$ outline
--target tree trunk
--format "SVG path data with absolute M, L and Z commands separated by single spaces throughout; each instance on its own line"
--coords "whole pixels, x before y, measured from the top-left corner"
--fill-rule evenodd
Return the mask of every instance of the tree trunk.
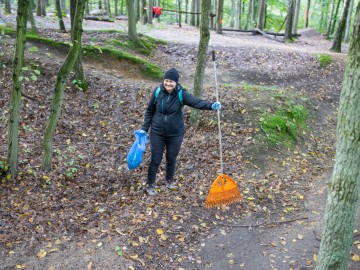
M 296 0 L 288 0 L 288 10 L 286 24 L 284 39 L 285 43 L 286 42 L 292 41 L 292 30 L 293 18 L 295 3 Z
M 139 40 L 137 32 L 135 17 L 134 6 L 134 0 L 127 0 L 126 2 L 128 17 L 128 36 L 130 40 L 137 44 L 139 44 Z M 149 9 L 151 5 L 151 17 L 152 15 L 152 6 L 151 2 L 153 1 L 149 1 Z
M 344 36 L 344 41 L 347 42 L 349 41 L 349 35 L 351 23 L 352 12 L 354 3 L 354 0 L 351 0 L 349 9 L 346 23 L 346 28 Z
M 153 12 L 152 8 L 153 10 L 153 7 L 152 0 L 149 0 L 148 3 L 148 24 L 152 24 Z M 133 3 L 134 0 L 127 0 L 127 5 L 128 6 L 130 1 L 131 2 Z M 128 17 L 129 15 L 129 7 L 128 7 L 127 7 L 128 11 Z M 133 7 L 132 8 L 133 10 Z
M 309 16 L 310 7 L 311 3 L 311 0 L 308 0 L 307 5 L 307 7 L 305 11 L 305 20 L 304 18 L 305 24 L 305 28 L 309 27 L 308 26 Z
M 342 270 L 347 269 L 347 263 L 349 258 L 352 240 L 355 215 L 357 209 L 360 190 L 360 145 L 359 141 L 360 135 L 360 124 L 359 120 L 360 110 L 360 74 L 359 70 L 360 62 L 360 3 L 358 3 L 351 43 L 347 59 L 347 63 L 342 86 L 338 116 L 337 132 L 336 157 L 332 178 L 328 192 L 327 203 L 325 215 L 325 225 L 321 242 L 316 270 L 327 270 L 331 269 Z
M 56 9 L 57 15 L 59 21 L 59 25 L 60 29 L 62 32 L 66 32 L 65 23 L 64 25 L 62 14 L 60 2 L 60 0 L 55 0 Z
M 248 9 L 248 11 L 246 19 L 245 30 L 248 30 L 249 28 L 249 22 L 252 30 L 253 27 L 253 22 L 251 21 L 252 19 L 252 4 L 254 0 L 249 0 Z
M 178 12 L 178 24 L 181 29 L 182 26 L 182 17 L 181 12 Z M 179 0 L 177 1 L 178 5 L 178 11 L 181 11 L 181 0 Z
M 148 19 L 146 9 L 144 9 L 146 6 L 146 0 L 141 0 L 141 4 L 140 2 L 141 8 L 141 19 L 140 19 L 142 24 L 145 24 L 143 25 L 147 24 Z
M 45 0 L 37 0 L 37 16 L 46 16 L 46 5 Z
M 230 28 L 234 28 L 235 22 L 235 11 L 238 9 L 235 9 L 235 0 L 231 0 L 231 4 L 230 17 Z
M 191 3 L 191 12 L 192 12 L 190 20 L 190 24 L 191 26 L 195 26 L 195 1 L 197 0 L 192 0 Z
M 260 0 L 259 2 L 258 19 L 257 28 L 261 30 L 263 30 L 264 26 L 265 11 L 266 1 L 267 0 Z
M 186 11 L 185 19 L 185 23 L 188 24 L 189 23 L 188 16 L 188 8 L 189 0 L 185 0 L 185 13 Z
M 134 4 L 135 18 L 135 22 L 137 23 L 140 19 L 140 1 L 138 0 L 134 0 Z
M 241 29 L 242 29 L 241 25 L 242 9 L 242 0 L 237 0 L 236 9 L 236 15 L 235 28 L 240 30 Z
M 199 27 L 200 27 L 200 18 L 201 18 L 199 13 L 201 13 L 200 11 L 201 9 L 200 4 L 200 0 L 196 0 L 197 6 L 197 8 L 196 9 L 198 14 L 196 14 L 196 26 Z
M 223 10 L 224 0 L 219 0 L 218 3 L 217 19 L 216 30 L 217 33 L 220 34 L 222 33 L 223 14 Z
M 335 8 L 335 0 L 332 0 L 331 8 L 330 10 L 330 14 L 328 20 L 327 26 L 325 34 L 326 37 L 329 38 L 331 31 L 332 23 L 333 19 L 333 15 Z
M 46 126 L 44 135 L 43 146 L 42 169 L 48 171 L 51 167 L 51 163 L 53 152 L 52 140 L 55 132 L 56 126 L 61 114 L 61 110 L 64 97 L 64 89 L 67 78 L 75 63 L 78 58 L 79 53 L 81 49 L 82 22 L 83 20 L 85 5 L 86 0 L 78 0 L 75 14 L 73 22 L 72 47 L 71 45 L 70 50 L 63 64 L 58 72 L 55 84 L 55 91 L 52 104 L 52 109 Z
M 296 0 L 296 3 L 295 10 L 293 23 L 292 32 L 293 35 L 297 35 L 298 23 L 299 16 L 300 12 L 301 0 Z
M 340 5 L 340 4 L 342 0 L 339 0 L 337 4 L 336 9 L 334 16 L 334 21 L 331 28 L 330 33 L 330 35 L 334 35 L 332 34 L 334 33 L 337 22 L 338 13 Z
M 195 75 L 194 86 L 194 96 L 201 98 L 202 96 L 204 73 L 206 65 L 206 59 L 208 46 L 210 38 L 209 23 L 209 15 L 211 7 L 211 0 L 202 0 L 201 11 L 202 16 L 201 17 L 200 38 Z M 192 108 L 190 117 L 192 123 L 198 123 L 200 116 L 200 111 Z
M 351 0 L 345 0 L 343 8 L 341 13 L 341 17 L 336 31 L 335 37 L 333 41 L 332 46 L 330 50 L 336 52 L 341 52 L 341 46 L 342 40 L 346 25 L 346 22 L 349 10 Z
M 29 2 L 29 19 L 31 26 L 31 32 L 37 34 L 38 32 L 35 21 L 33 14 L 33 1 L 31 0 Z
M 5 0 L 5 4 L 4 11 L 5 9 L 5 14 L 10 14 L 11 12 L 11 1 L 9 0 Z
M 18 0 L 17 21 L 16 35 L 16 39 L 13 62 L 13 87 L 10 99 L 10 113 L 9 117 L 8 138 L 8 149 L 7 162 L 9 167 L 9 171 L 12 179 L 13 179 L 17 176 L 18 154 L 18 147 L 19 125 L 19 118 L 21 105 L 22 87 L 22 79 L 21 79 L 24 60 L 24 54 L 26 38 L 26 29 L 29 4 L 29 0 Z
M 66 14 L 68 11 L 66 4 L 66 0 L 61 0 L 61 8 Z

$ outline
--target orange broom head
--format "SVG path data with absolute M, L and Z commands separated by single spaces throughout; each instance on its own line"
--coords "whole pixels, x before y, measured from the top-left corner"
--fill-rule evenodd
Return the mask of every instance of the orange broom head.
M 212 184 L 208 195 L 205 203 L 205 207 L 208 208 L 215 207 L 213 206 L 228 205 L 239 201 L 243 198 L 234 180 L 228 176 L 224 174 L 220 174 Z

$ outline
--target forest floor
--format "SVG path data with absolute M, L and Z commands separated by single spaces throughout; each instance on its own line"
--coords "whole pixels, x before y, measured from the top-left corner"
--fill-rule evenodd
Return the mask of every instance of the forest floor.
M 313 29 L 304 29 L 296 42 L 287 44 L 256 35 L 227 32 L 220 36 L 211 31 L 208 61 L 205 72 L 203 97 L 214 101 L 215 83 L 210 51 L 216 50 L 216 70 L 222 105 L 222 125 L 224 164 L 224 172 L 235 179 L 244 199 L 237 204 L 209 209 L 203 207 L 210 185 L 219 172 L 219 161 L 216 114 L 203 111 L 200 125 L 194 128 L 189 121 L 190 109 L 184 108 L 186 135 L 179 157 L 176 180 L 182 186 L 178 192 L 167 192 L 164 187 L 164 163 L 161 167 L 157 183 L 161 192 L 157 197 L 149 197 L 144 192 L 150 149 L 145 152 L 143 166 L 133 171 L 128 171 L 126 161 L 127 153 L 134 139 L 133 132 L 141 126 L 145 109 L 152 91 L 160 82 L 142 76 L 138 67 L 124 61 L 119 62 L 104 55 L 90 59 L 84 58 L 85 73 L 91 85 L 85 94 L 77 89 L 69 82 L 66 88 L 62 114 L 54 140 L 54 156 L 51 173 L 40 170 L 42 138 L 51 103 L 56 73 L 67 53 L 40 43 L 27 42 L 26 66 L 38 67 L 42 71 L 36 82 L 25 81 L 21 115 L 19 165 L 20 175 L 15 182 L 2 179 L 0 191 L 0 269 L 212 269 L 281 270 L 313 268 L 320 243 L 327 185 L 331 178 L 335 149 L 336 116 L 346 58 L 347 45 L 343 45 L 345 53 L 335 54 L 328 51 L 331 44 Z M 166 69 L 176 67 L 181 74 L 180 82 L 191 92 L 195 72 L 199 30 L 188 25 L 181 27 L 155 22 L 152 27 L 138 25 L 138 32 L 167 41 L 167 45 L 159 45 L 150 56 L 138 55 Z M 289 104 L 303 105 L 308 111 L 307 129 L 302 130 L 294 146 L 270 145 L 261 127 L 261 117 Z M 0 130 L 7 130 L 12 72 L 10 65 L 12 57 L 13 39 L 2 35 L 0 42 L 1 49 L 4 53 L 1 58 Z M 89 30 L 111 29 L 126 30 L 126 21 L 112 23 L 85 21 L 83 39 L 84 44 L 103 45 L 107 39 L 120 38 L 120 34 Z M 57 32 L 55 21 L 36 17 L 42 35 L 58 40 L 69 41 L 69 34 Z M 354 230 L 354 239 L 348 269 L 360 269 L 359 231 Z M 0 136 L 0 161 L 5 160 L 7 135 L 5 131 Z M 319 53 L 331 55 L 332 63 L 324 68 L 319 65 Z M 15 16 L 0 15 L 0 24 L 13 24 Z

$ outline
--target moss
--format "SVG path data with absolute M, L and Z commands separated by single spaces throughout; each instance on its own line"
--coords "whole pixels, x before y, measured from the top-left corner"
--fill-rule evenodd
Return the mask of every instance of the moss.
M 320 54 L 319 57 L 319 61 L 320 67 L 324 68 L 328 66 L 332 63 L 332 59 L 331 56 L 330 56 L 326 54 Z
M 109 48 L 101 47 L 87 46 L 83 46 L 82 48 L 85 54 L 85 56 L 97 55 L 99 52 L 107 54 L 113 58 L 120 61 L 122 60 L 126 60 L 134 64 L 136 64 L 140 66 L 140 70 L 146 75 L 150 77 L 158 79 L 158 78 L 162 78 L 163 74 L 162 70 L 156 65 L 137 57 L 132 55 L 128 53 L 115 50 Z
M 274 113 L 268 113 L 264 115 L 260 120 L 260 124 L 265 133 L 266 133 L 267 137 L 272 144 L 284 144 L 288 146 L 293 143 L 298 141 L 299 133 L 302 130 L 306 129 L 306 120 L 308 116 L 307 110 L 301 105 L 291 104 L 290 102 L 286 102 L 286 103 L 278 107 Z

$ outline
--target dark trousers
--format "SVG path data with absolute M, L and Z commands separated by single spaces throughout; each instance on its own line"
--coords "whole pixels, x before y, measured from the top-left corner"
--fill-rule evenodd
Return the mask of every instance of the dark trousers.
M 148 170 L 148 176 L 147 183 L 150 185 L 155 183 L 156 175 L 158 168 L 161 163 L 162 157 L 166 148 L 166 181 L 171 182 L 173 181 L 175 172 L 176 164 L 177 157 L 179 153 L 183 139 L 183 135 L 173 137 L 167 136 L 163 136 L 150 132 L 151 159 L 151 161 Z

